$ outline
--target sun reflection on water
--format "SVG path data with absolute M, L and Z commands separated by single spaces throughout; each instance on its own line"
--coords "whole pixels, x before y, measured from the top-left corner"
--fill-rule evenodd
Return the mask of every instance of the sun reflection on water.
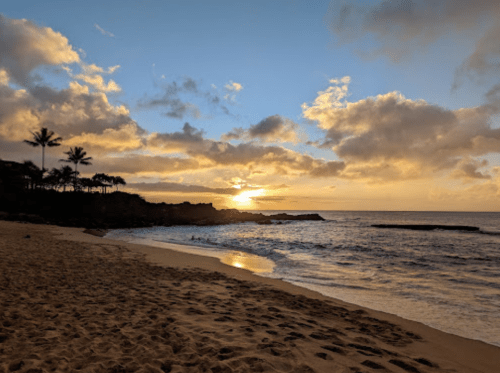
M 233 251 L 228 253 L 221 258 L 221 262 L 234 267 L 246 269 L 251 271 L 255 273 L 273 272 L 274 267 L 274 263 L 270 260 L 266 258 L 241 252 L 237 252 Z

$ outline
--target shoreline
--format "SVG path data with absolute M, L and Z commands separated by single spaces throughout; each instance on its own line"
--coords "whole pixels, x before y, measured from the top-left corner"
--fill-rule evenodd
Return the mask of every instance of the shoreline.
M 190 253 L 183 251 L 183 247 L 192 247 L 198 251 L 205 248 L 211 248 L 207 246 L 186 243 L 158 241 L 162 244 L 170 247 L 158 247 L 142 244 L 130 243 L 139 246 L 138 251 L 145 254 L 150 261 L 163 266 L 168 265 L 167 258 L 172 254 L 168 253 L 162 254 L 163 250 L 204 258 L 208 258 L 218 261 L 219 265 L 217 266 L 212 263 L 207 266 L 209 269 L 216 268 L 217 271 L 221 271 L 220 265 L 223 272 L 238 276 L 240 278 L 251 281 L 256 281 L 261 282 L 275 286 L 281 287 L 285 287 L 287 291 L 307 296 L 312 298 L 340 303 L 352 307 L 356 307 L 367 310 L 383 317 L 386 316 L 390 319 L 396 318 L 409 323 L 414 323 L 441 333 L 466 340 L 484 344 L 498 349 L 500 354 L 500 347 L 480 340 L 464 337 L 437 329 L 421 322 L 408 319 L 398 315 L 370 308 L 352 303 L 329 296 L 303 286 L 293 284 L 284 280 L 267 277 L 243 268 L 238 268 L 222 262 L 220 258 L 199 254 Z M 123 241 L 106 238 L 112 241 L 127 242 Z M 174 248 L 177 246 L 181 247 L 178 249 Z M 244 277 L 241 272 L 245 273 Z M 100 237 L 107 238 L 105 236 Z
M 192 244 L 188 241 L 181 242 L 173 240 L 171 241 L 161 241 L 152 239 L 140 238 L 134 238 L 133 241 L 122 241 L 116 238 L 116 241 L 125 242 L 129 242 L 138 245 L 143 245 L 161 250 L 170 250 L 193 255 L 197 255 L 208 258 L 214 258 L 224 264 L 236 269 L 242 269 L 240 266 L 235 266 L 231 264 L 231 260 L 227 260 L 227 256 L 222 252 L 219 254 L 215 253 L 212 255 L 214 248 L 217 249 L 219 247 L 200 243 L 195 240 Z M 254 276 L 278 280 L 290 285 L 319 294 L 325 298 L 342 302 L 349 304 L 355 307 L 360 307 L 379 312 L 389 315 L 398 317 L 404 320 L 416 322 L 436 330 L 459 337 L 475 341 L 484 343 L 491 346 L 500 348 L 500 346 L 481 339 L 469 337 L 451 332 L 432 325 L 421 320 L 409 318 L 403 315 L 379 308 L 375 305 L 366 305 L 360 304 L 344 299 L 336 297 L 330 294 L 326 294 L 302 283 L 293 283 L 284 278 L 279 278 L 265 275 L 270 271 L 253 270 L 243 267 L 244 270 L 251 272 Z M 244 252 L 241 254 L 256 256 L 262 260 L 272 262 L 274 268 L 274 262 L 267 258 Z M 227 252 L 240 252 L 235 249 L 227 249 Z M 213 251 L 210 253 L 202 252 L 206 249 Z M 115 240 L 114 238 L 108 236 L 108 239 Z M 109 230 L 108 233 L 114 230 Z
M 20 306 L 30 298 L 20 289 L 51 298 L 50 288 L 38 291 L 30 288 L 59 274 L 63 267 L 65 275 L 51 289 L 59 294 L 54 301 L 61 303 L 63 294 L 73 294 L 66 301 L 82 315 L 88 308 L 97 307 L 96 316 L 86 319 L 87 326 L 77 332 L 83 344 L 76 347 L 64 342 L 64 321 L 57 325 L 58 317 L 72 319 L 66 323 L 74 328 L 80 321 L 60 303 L 55 319 L 44 338 L 65 358 L 64 365 L 53 352 L 49 361 L 43 357 L 36 342 L 27 353 L 31 356 L 14 356 L 0 367 L 17 372 L 15 364 L 47 371 L 55 360 L 67 367 L 76 359 L 70 352 L 81 347 L 88 356 L 80 369 L 97 364 L 86 353 L 99 350 L 117 356 L 109 367 L 99 359 L 102 372 L 119 366 L 140 368 L 144 365 L 117 336 L 126 337 L 136 346 L 146 344 L 148 354 L 163 349 L 163 357 L 152 358 L 150 365 L 157 371 L 193 371 L 185 361 L 196 361 L 209 372 L 256 371 L 322 371 L 356 372 L 377 370 L 383 368 L 395 372 L 434 372 L 454 370 L 462 372 L 495 372 L 500 363 L 500 348 L 486 343 L 449 334 L 401 317 L 347 303 L 283 281 L 256 275 L 246 270 L 228 266 L 213 258 L 108 239 L 83 233 L 84 229 L 5 222 L 0 222 L 3 255 L 20 256 L 4 273 L 25 265 L 37 266 L 37 271 L 44 274 L 38 281 L 15 289 L 15 282 L 4 283 L 1 297 L 12 297 L 0 301 L 10 307 L 0 317 L 1 331 L 0 358 L 18 333 L 26 332 L 24 343 L 30 335 L 23 325 L 8 326 L 27 316 L 36 321 L 30 310 Z M 74 294 L 78 281 L 66 286 L 77 270 L 81 270 L 82 288 L 87 304 Z M 96 335 L 89 334 L 88 324 L 100 323 L 98 315 L 116 320 L 104 325 Z M 133 311 L 133 315 L 120 327 L 116 313 Z M 38 255 L 45 255 L 49 264 L 35 263 Z M 168 314 L 172 321 L 153 327 Z M 29 267 L 20 269 L 25 277 L 35 270 Z M 164 350 L 166 334 L 170 336 L 169 349 Z M 107 347 L 95 345 L 95 337 Z M 130 298 L 123 298 L 123 291 L 131 293 Z M 150 338 L 143 332 L 148 330 L 153 333 Z M 123 276 L 125 271 L 131 271 L 131 276 Z M 208 350 L 197 350 L 203 344 Z M 116 310 L 104 311 L 111 306 Z

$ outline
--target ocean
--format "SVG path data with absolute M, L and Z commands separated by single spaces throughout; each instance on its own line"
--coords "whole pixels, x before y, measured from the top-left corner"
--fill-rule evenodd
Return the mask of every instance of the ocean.
M 446 332 L 500 346 L 500 213 L 464 212 L 357 212 L 335 211 L 254 211 L 268 215 L 283 212 L 290 214 L 319 213 L 327 221 L 287 221 L 280 224 L 264 225 L 246 223 L 207 227 L 185 226 L 113 230 L 105 237 L 161 247 L 168 243 L 195 245 L 195 249 L 185 247 L 184 251 L 218 258 L 227 264 L 252 270 L 258 275 L 280 279 L 347 302 L 397 315 L 407 319 L 417 321 Z M 436 230 L 425 231 L 373 228 L 371 224 L 429 224 L 475 226 L 480 228 L 479 232 Z

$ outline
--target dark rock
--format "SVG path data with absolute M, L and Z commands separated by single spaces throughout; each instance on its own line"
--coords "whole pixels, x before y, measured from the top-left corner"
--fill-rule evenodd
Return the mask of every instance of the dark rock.
M 392 224 L 376 224 L 370 226 L 378 228 L 401 229 L 420 230 L 428 231 L 438 229 L 443 230 L 450 230 L 473 231 L 479 231 L 478 227 L 469 226 L 451 225 L 414 225 Z
M 273 221 L 269 220 L 265 219 L 267 220 L 259 220 L 258 219 L 257 224 L 264 225 L 269 225 L 273 223 L 271 222 Z
M 103 229 L 87 229 L 83 231 L 85 232 L 84 233 L 90 234 L 99 237 L 103 237 L 107 234 L 107 230 Z
M 51 190 L 36 190 L 19 196 L 18 203 L 9 205 L 9 211 L 0 215 L 0 220 L 23 221 L 33 223 L 88 228 L 87 234 L 103 235 L 106 229 L 132 228 L 160 226 L 185 225 L 218 225 L 248 222 L 256 222 L 260 224 L 271 224 L 273 220 L 325 220 L 317 214 L 301 215 L 296 215 L 281 214 L 269 216 L 231 210 L 217 210 L 210 204 L 193 204 L 185 202 L 181 204 L 148 203 L 140 195 L 117 192 L 103 195 L 79 192 L 59 192 Z M 1 203 L 4 196 L 0 192 L 0 206 L 6 206 Z

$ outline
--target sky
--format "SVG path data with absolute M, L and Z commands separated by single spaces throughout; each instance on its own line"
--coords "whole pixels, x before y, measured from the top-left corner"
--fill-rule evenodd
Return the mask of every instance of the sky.
M 2 5 L 0 16 L 0 159 L 18 161 L 31 160 L 41 166 L 41 150 L 22 142 L 44 126 L 64 139 L 61 146 L 46 149 L 45 166 L 50 169 L 67 165 L 59 161 L 71 147 L 82 146 L 93 164 L 77 168 L 83 178 L 102 172 L 126 179 L 125 191 L 138 194 L 153 202 L 213 203 L 216 208 L 277 210 L 500 211 L 500 3 L 496 0 L 460 0 L 206 1 L 34 1 L 20 0 Z

